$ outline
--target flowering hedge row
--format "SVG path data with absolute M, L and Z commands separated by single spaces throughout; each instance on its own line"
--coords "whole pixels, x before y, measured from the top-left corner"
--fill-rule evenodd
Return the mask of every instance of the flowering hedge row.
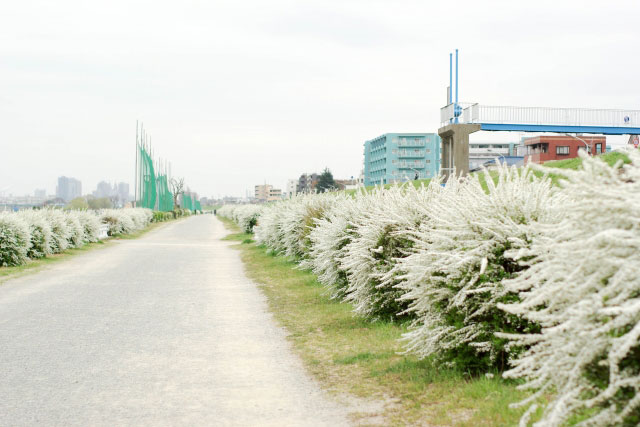
M 332 296 L 352 303 L 356 313 L 371 319 L 411 319 L 411 329 L 403 338 L 408 351 L 444 364 L 472 371 L 503 370 L 506 377 L 525 380 L 520 387 L 534 392 L 521 405 L 530 405 L 521 422 L 526 425 L 540 395 L 551 396 L 537 425 L 560 425 L 578 420 L 586 425 L 638 425 L 640 419 L 640 156 L 637 151 L 630 153 L 631 164 L 611 167 L 597 158 L 583 157 L 583 170 L 559 172 L 567 178 L 556 188 L 544 174 L 558 171 L 538 166 L 543 175 L 537 178 L 531 169 L 505 168 L 446 183 L 433 180 L 425 188 L 395 187 L 387 190 L 377 189 L 351 196 L 342 193 L 303 196 L 263 207 L 226 206 L 218 212 L 242 224 L 246 231 L 254 230 L 256 240 L 270 250 L 297 259 L 302 266 L 313 270 Z
M 24 264 L 29 258 L 34 259 L 61 252 L 67 249 L 80 247 L 87 243 L 99 241 L 100 225 L 105 223 L 109 225 L 109 235 L 130 233 L 143 228 L 148 225 L 152 217 L 152 211 L 148 209 L 138 208 L 131 209 L 105 210 L 96 213 L 89 211 L 67 211 L 52 209 L 28 210 L 11 213 L 6 212 L 0 213 L 0 266 L 14 266 Z

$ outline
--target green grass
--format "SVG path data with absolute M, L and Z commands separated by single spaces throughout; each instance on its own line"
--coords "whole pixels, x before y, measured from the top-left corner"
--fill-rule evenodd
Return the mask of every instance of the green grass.
M 204 211 L 211 211 L 220 209 L 223 205 L 213 205 L 211 206 L 203 206 L 202 209 Z
M 387 189 L 397 185 L 402 185 L 406 184 L 409 185 L 413 185 L 416 189 L 423 185 L 427 187 L 431 179 L 423 179 L 421 180 L 416 180 L 408 181 L 405 183 L 395 183 L 385 184 L 383 188 Z M 357 192 L 362 190 L 356 189 L 352 189 L 350 190 L 344 190 L 345 194 L 353 195 Z M 364 187 L 365 191 L 375 190 L 376 186 L 368 186 Z
M 236 241 L 249 276 L 260 285 L 278 322 L 288 330 L 290 340 L 310 372 L 329 390 L 340 395 L 345 394 L 367 399 L 376 399 L 387 403 L 374 414 L 383 417 L 385 425 L 419 424 L 469 426 L 487 425 L 496 426 L 517 424 L 522 411 L 507 408 L 509 404 L 520 400 L 526 395 L 517 390 L 514 383 L 502 380 L 497 373 L 493 378 L 471 377 L 465 373 L 436 367 L 429 360 L 419 360 L 413 355 L 402 355 L 401 335 L 407 331 L 407 325 L 387 322 L 369 322 L 353 314 L 351 305 L 331 299 L 312 273 L 298 269 L 296 264 L 284 257 L 272 255 L 252 241 L 252 235 L 241 233 L 237 226 L 224 218 L 220 218 L 233 233 L 225 239 Z M 371 413 L 355 414 L 355 422 L 367 424 Z
M 27 263 L 19 266 L 5 267 L 0 267 L 0 284 L 17 277 L 41 271 L 49 266 L 68 259 L 73 256 L 89 252 L 97 249 L 101 249 L 112 245 L 115 241 L 124 240 L 136 239 L 147 233 L 171 222 L 171 221 L 157 223 L 152 223 L 144 229 L 130 234 L 122 235 L 117 235 L 95 243 L 90 243 L 78 248 L 68 249 L 61 253 L 50 255 L 44 258 L 28 260 Z
M 582 158 L 577 157 L 577 158 L 555 161 L 546 162 L 544 166 L 558 169 L 577 170 L 581 168 L 583 162 Z M 611 166 L 613 166 L 620 161 L 624 164 L 630 163 L 630 159 L 626 154 L 619 152 L 610 152 L 597 156 Z M 554 185 L 559 185 L 560 181 L 566 177 L 561 173 L 553 173 L 548 175 Z M 535 171 L 535 176 L 542 176 L 542 172 Z

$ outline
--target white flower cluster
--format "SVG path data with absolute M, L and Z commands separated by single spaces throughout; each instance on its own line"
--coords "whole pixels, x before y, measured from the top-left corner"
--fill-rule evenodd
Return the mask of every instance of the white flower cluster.
M 556 172 L 568 178 L 560 187 L 553 187 L 545 175 L 537 177 L 532 170 L 501 167 L 494 171 L 447 182 L 446 187 L 436 180 L 423 188 L 395 187 L 356 194 L 306 195 L 264 207 L 257 220 L 255 239 L 273 251 L 289 256 L 314 272 L 332 296 L 352 303 L 356 312 L 371 319 L 411 317 L 412 327 L 404 337 L 408 351 L 471 371 L 507 370 L 504 376 L 525 380 L 521 388 L 535 391 L 522 405 L 531 405 L 520 422 L 527 425 L 541 395 L 548 401 L 537 425 L 560 425 L 577 422 L 589 426 L 640 425 L 640 153 L 633 151 L 628 166 L 609 166 L 600 159 L 583 156 L 584 170 L 555 170 L 537 166 L 543 174 Z
M 310 234 L 317 224 L 340 200 L 344 200 L 344 196 L 336 196 L 330 193 L 324 193 L 316 195 L 301 195 L 286 201 L 266 206 L 255 230 L 256 241 L 274 251 L 301 261 L 308 259 L 311 249 L 311 244 Z
M 423 357 L 433 356 L 440 361 L 466 369 L 482 370 L 505 367 L 510 355 L 504 339 L 497 339 L 494 335 L 495 331 L 525 332 L 536 326 L 498 310 L 497 303 L 511 301 L 515 298 L 505 290 L 502 281 L 519 273 L 523 268 L 509 255 L 510 251 L 528 247 L 539 232 L 541 225 L 557 221 L 559 216 L 551 210 L 563 200 L 562 194 L 553 194 L 550 179 L 536 179 L 529 169 L 519 169 L 502 166 L 498 171 L 497 184 L 488 172 L 460 181 L 449 182 L 443 191 L 424 205 L 424 216 L 428 219 L 411 235 L 415 245 L 410 255 L 399 260 L 396 268 L 399 279 L 398 287 L 403 291 L 402 300 L 409 301 L 411 310 L 417 314 L 413 329 L 405 336 L 410 350 Z
M 104 211 L 97 215 L 90 211 L 66 211 L 54 209 L 28 210 L 12 213 L 4 212 L 0 214 L 0 266 L 13 266 L 25 263 L 29 258 L 34 259 L 44 257 L 48 255 L 62 252 L 69 248 L 76 248 L 88 243 L 98 241 L 101 223 L 110 221 L 110 230 L 118 229 L 120 233 L 129 232 L 146 227 L 153 215 L 149 209 L 120 209 L 114 214 L 112 210 Z
M 629 154 L 632 163 L 621 168 L 612 168 L 596 158 L 583 157 L 583 171 L 561 171 L 568 179 L 562 185 L 566 200 L 553 208 L 563 220 L 545 228 L 543 235 L 533 241 L 529 248 L 516 254 L 529 268 L 517 277 L 504 283 L 508 290 L 520 294 L 520 301 L 500 306 L 507 312 L 540 324 L 541 333 L 502 335 L 528 350 L 511 364 L 515 367 L 505 373 L 506 377 L 521 378 L 527 381 L 521 388 L 537 390 L 524 404 L 529 404 L 542 395 L 552 397 L 537 425 L 563 425 L 576 416 L 581 425 L 598 426 L 640 425 L 640 154 L 635 150 Z M 528 424 L 528 417 L 522 417 L 522 425 Z M 537 407 L 531 404 L 527 416 Z
M 257 220 L 261 213 L 263 208 L 261 205 L 225 205 L 216 212 L 221 216 L 229 218 L 235 222 L 247 233 L 253 233 L 253 227 L 257 224 Z
M 144 229 L 151 221 L 153 217 L 153 213 L 150 209 L 142 208 L 128 208 L 126 209 L 106 209 L 101 211 L 99 214 L 100 221 L 109 225 L 108 235 L 113 236 L 119 234 L 129 234 L 136 231 Z

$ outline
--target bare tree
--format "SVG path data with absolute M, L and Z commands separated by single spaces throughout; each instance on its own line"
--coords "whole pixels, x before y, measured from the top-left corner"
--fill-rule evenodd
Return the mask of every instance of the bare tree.
M 184 182 L 184 178 L 172 178 L 170 182 L 171 190 L 171 191 L 173 195 L 174 202 L 174 206 L 175 206 L 179 207 L 178 203 L 178 199 L 179 195 L 184 193 L 184 189 L 185 187 Z

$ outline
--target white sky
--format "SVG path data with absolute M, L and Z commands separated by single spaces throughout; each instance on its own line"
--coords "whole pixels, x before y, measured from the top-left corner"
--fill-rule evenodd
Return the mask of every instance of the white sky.
M 84 193 L 92 192 L 100 180 L 133 182 L 136 119 L 144 121 L 156 153 L 172 162 L 174 175 L 183 176 L 190 187 L 202 196 L 239 195 L 265 181 L 284 189 L 286 179 L 329 167 L 337 179 L 358 175 L 362 165 L 363 142 L 386 132 L 436 132 L 448 82 L 448 53 L 458 47 L 461 55 L 460 101 L 505 105 L 639 109 L 640 29 L 640 3 L 636 0 L 596 1 L 460 1 L 456 2 L 347 0 L 297 1 L 130 1 L 8 0 L 0 2 L 0 191 L 21 195 L 42 187 L 52 194 L 59 174 L 81 179 Z M 483 133 L 472 136 L 476 140 L 518 140 L 518 134 Z

